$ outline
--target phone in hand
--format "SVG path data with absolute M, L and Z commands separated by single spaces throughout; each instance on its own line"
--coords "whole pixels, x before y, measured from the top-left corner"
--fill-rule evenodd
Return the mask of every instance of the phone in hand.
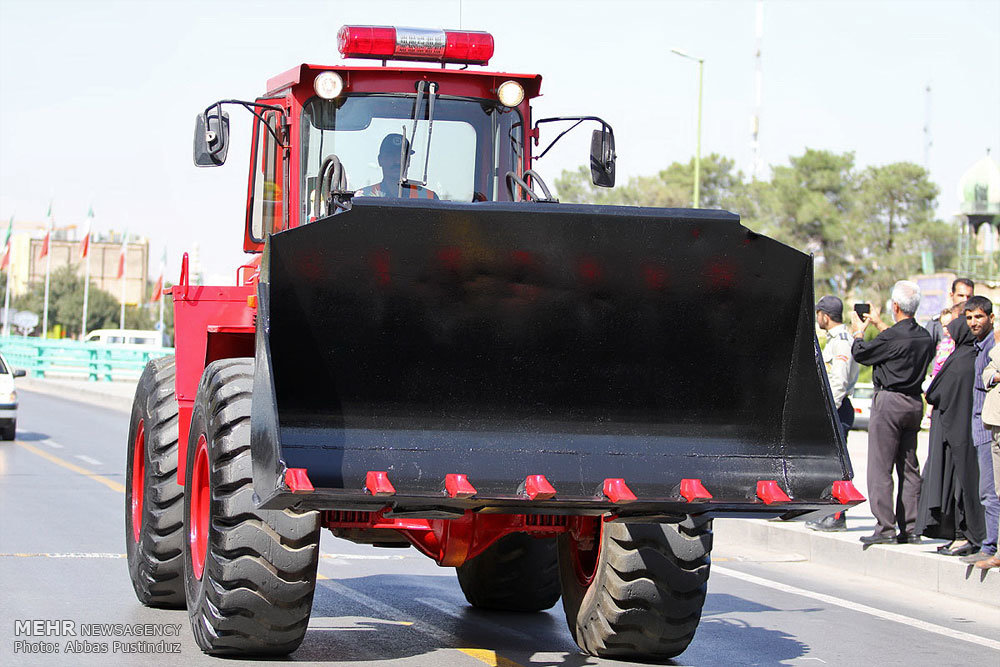
M 864 316 L 870 313 L 871 306 L 867 303 L 854 303 L 854 310 L 862 320 Z

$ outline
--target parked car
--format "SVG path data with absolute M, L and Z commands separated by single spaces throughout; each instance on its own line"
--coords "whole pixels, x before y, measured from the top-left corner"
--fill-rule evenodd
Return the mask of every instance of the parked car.
M 858 383 L 852 392 L 850 398 L 855 414 L 855 419 L 852 429 L 867 430 L 869 425 L 872 399 L 874 395 L 874 386 L 870 383 Z
M 24 370 L 12 370 L 5 359 L 0 354 L 0 437 L 4 440 L 14 440 L 16 432 L 16 421 L 18 402 L 13 378 L 22 377 L 26 374 Z
M 164 334 L 155 330 L 107 329 L 99 329 L 88 333 L 85 342 L 109 345 L 122 345 L 134 347 L 166 347 L 166 340 Z

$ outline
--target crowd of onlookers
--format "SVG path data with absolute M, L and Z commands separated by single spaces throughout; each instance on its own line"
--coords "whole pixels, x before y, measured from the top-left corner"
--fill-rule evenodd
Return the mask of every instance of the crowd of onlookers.
M 887 310 L 891 310 L 891 324 L 882 319 L 880 310 L 870 304 L 856 304 L 845 324 L 843 303 L 838 297 L 824 296 L 816 304 L 816 323 L 828 336 L 822 355 L 844 437 L 855 419 L 849 396 L 859 374 L 859 364 L 871 366 L 875 391 L 869 420 L 867 475 L 869 503 L 877 524 L 873 534 L 860 538 L 865 545 L 919 543 L 923 537 L 949 540 L 936 551 L 982 568 L 1000 567 L 997 545 L 1000 512 L 1000 346 L 993 347 L 1000 333 L 994 326 L 993 304 L 987 297 L 974 295 L 974 283 L 967 279 L 954 280 L 949 296 L 952 304 L 923 327 L 914 319 L 921 297 L 918 284 L 901 280 L 893 286 Z M 921 471 L 917 457 L 917 436 L 925 413 L 924 399 L 930 412 L 929 449 Z M 846 530 L 845 511 L 808 524 L 814 530 Z M 875 327 L 879 333 L 866 341 L 868 327 Z

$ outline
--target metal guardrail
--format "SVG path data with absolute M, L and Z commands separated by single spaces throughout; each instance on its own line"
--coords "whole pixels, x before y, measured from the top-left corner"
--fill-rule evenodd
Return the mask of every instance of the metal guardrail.
M 67 340 L 49 340 L 31 337 L 8 336 L 0 338 L 0 351 L 13 368 L 26 370 L 30 377 L 56 377 L 88 379 L 94 381 L 107 381 L 139 378 L 149 360 L 173 354 L 173 348 L 144 348 L 119 345 L 107 345 Z

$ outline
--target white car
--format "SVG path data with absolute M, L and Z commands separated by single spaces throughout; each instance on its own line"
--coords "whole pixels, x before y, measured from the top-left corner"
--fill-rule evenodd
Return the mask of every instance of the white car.
M 858 383 L 852 392 L 850 398 L 855 414 L 855 420 L 852 428 L 855 429 L 867 430 L 869 425 L 872 399 L 874 395 L 874 386 L 870 383 Z
M 0 354 L 0 437 L 4 440 L 14 440 L 16 431 L 16 419 L 18 402 L 13 378 L 22 377 L 26 374 L 24 370 L 12 370 L 5 359 Z

